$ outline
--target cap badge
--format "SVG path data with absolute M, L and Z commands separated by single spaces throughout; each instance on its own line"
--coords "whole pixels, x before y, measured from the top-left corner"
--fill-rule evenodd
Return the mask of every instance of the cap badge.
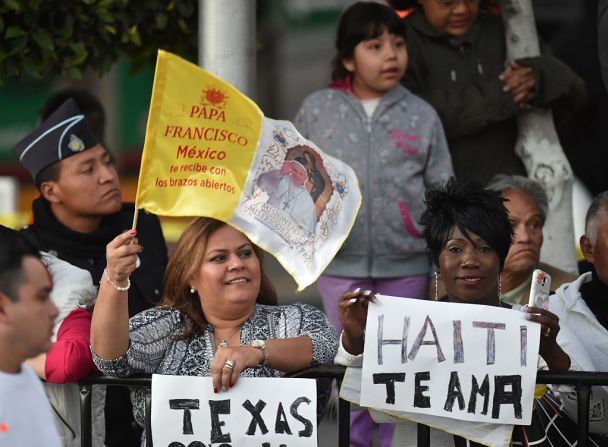
M 70 138 L 67 147 L 73 152 L 79 152 L 85 149 L 85 146 L 82 140 L 75 135 L 71 133 Z

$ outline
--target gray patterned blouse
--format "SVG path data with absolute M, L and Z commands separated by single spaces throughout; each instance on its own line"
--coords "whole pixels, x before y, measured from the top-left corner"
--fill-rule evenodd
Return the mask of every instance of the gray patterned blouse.
M 185 340 L 176 340 L 182 331 L 181 312 L 175 308 L 159 307 L 141 312 L 130 319 L 130 346 L 125 354 L 114 360 L 105 360 L 93 352 L 93 359 L 99 370 L 104 374 L 123 377 L 135 374 L 155 374 L 202 376 L 210 376 L 210 366 L 215 354 L 215 346 L 212 325 L 208 324 L 201 335 Z M 257 304 L 253 314 L 241 327 L 240 344 L 247 345 L 256 339 L 278 339 L 305 336 L 309 336 L 312 342 L 313 358 L 311 365 L 332 363 L 337 352 L 338 343 L 335 330 L 325 315 L 319 309 L 307 304 L 297 303 L 283 306 L 272 306 Z M 145 424 L 144 411 L 146 389 L 136 388 L 131 391 L 135 418 L 142 428 Z M 283 373 L 277 370 L 265 367 L 247 368 L 241 373 L 241 377 L 280 377 Z M 321 416 L 329 397 L 331 381 L 318 380 L 318 415 Z

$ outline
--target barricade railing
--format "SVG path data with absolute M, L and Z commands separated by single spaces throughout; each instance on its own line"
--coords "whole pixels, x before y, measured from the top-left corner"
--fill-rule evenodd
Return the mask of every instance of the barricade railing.
M 589 428 L 588 421 L 591 386 L 608 385 L 608 372 L 589 372 L 567 371 L 562 372 L 538 371 L 537 376 L 537 384 L 560 384 L 575 385 L 577 394 L 578 428 L 578 447 L 586 447 Z M 81 405 L 81 447 L 92 447 L 91 400 L 93 385 L 102 385 L 136 387 L 151 387 L 151 376 L 135 376 L 124 378 L 96 375 L 92 375 L 79 382 Z M 342 380 L 346 368 L 339 365 L 318 365 L 284 376 L 296 378 L 318 378 Z M 350 403 L 342 399 L 338 399 L 338 447 L 348 447 L 350 443 Z M 151 400 L 148 392 L 145 403 L 146 427 L 146 446 L 152 447 L 151 422 Z M 417 447 L 430 447 L 430 427 L 418 423 L 418 440 Z

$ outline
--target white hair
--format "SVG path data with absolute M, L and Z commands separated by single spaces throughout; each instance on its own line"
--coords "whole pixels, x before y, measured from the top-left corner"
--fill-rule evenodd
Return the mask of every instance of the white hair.
M 604 191 L 593 198 L 590 206 L 587 212 L 585 222 L 585 233 L 592 245 L 596 245 L 598 229 L 600 224 L 601 218 L 606 215 L 606 207 L 608 204 L 608 191 Z

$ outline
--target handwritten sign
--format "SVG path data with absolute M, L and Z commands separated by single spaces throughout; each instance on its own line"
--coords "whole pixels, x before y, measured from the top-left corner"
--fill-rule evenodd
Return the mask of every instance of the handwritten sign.
M 316 410 L 316 381 L 308 379 L 276 378 L 240 378 L 236 385 L 227 392 L 213 393 L 212 379 L 207 377 L 152 375 L 152 409 L 151 418 L 153 443 L 158 446 L 187 447 L 315 447 L 317 443 Z
M 525 319 L 523 313 L 507 309 L 471 304 L 433 302 L 384 296 L 378 296 L 377 302 L 369 305 L 361 386 L 361 406 L 426 414 L 458 419 L 492 423 L 530 425 L 536 375 L 540 330 L 540 326 Z

